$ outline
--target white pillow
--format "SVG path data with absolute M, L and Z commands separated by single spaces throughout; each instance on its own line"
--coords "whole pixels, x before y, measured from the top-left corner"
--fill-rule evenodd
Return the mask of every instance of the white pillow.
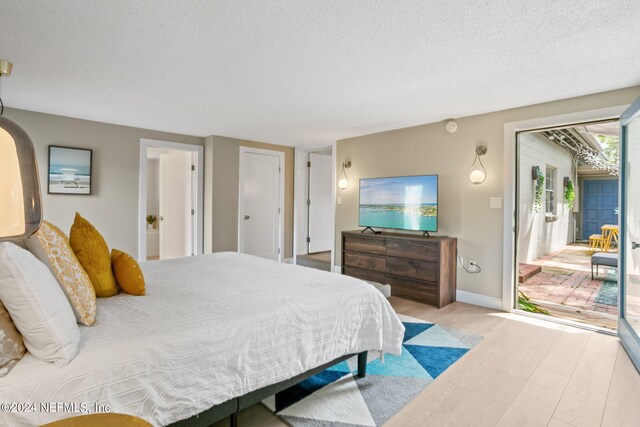
M 0 298 L 23 337 L 24 343 L 29 352 L 38 359 L 47 362 L 52 362 L 56 365 L 63 366 L 70 362 L 77 353 L 80 339 L 79 331 L 73 311 L 66 297 L 48 268 L 29 252 L 9 242 L 0 242 Z

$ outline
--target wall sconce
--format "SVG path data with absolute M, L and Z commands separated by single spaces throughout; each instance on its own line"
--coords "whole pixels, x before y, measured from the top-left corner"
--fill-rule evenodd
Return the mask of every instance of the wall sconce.
M 346 169 L 349 169 L 351 166 L 351 162 L 350 160 L 346 160 L 346 161 L 342 163 L 342 172 L 339 180 L 338 183 L 339 188 L 344 190 L 348 187 L 349 183 L 349 181 L 346 173 Z
M 25 238 L 37 231 L 41 223 L 41 198 L 36 158 L 32 141 L 24 130 L 14 122 L 2 116 L 5 109 L 0 96 L 0 170 L 3 176 L 0 185 L 0 241 L 20 239 Z M 12 66 L 10 62 L 0 59 L 0 78 L 10 75 Z
M 476 147 L 476 156 L 474 161 L 468 173 L 468 178 L 471 183 L 477 185 L 482 183 L 485 181 L 487 174 L 486 170 L 482 162 L 480 157 L 487 153 L 487 147 L 484 145 L 480 145 Z

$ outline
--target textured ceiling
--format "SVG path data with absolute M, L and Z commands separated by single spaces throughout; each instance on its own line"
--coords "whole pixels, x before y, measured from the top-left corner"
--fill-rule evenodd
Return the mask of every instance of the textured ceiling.
M 640 0 L 536 0 L 300 1 L 177 1 L 85 0 L 17 1 L 0 0 L 0 57 L 14 62 L 14 74 L 4 81 L 3 100 L 12 107 L 133 126 L 204 136 L 213 134 L 291 145 L 313 144 L 380 131 L 587 94 L 640 84 Z

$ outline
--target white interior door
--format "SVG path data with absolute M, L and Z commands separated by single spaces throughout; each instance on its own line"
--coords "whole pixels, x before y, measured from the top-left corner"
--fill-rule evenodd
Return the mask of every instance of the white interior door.
M 192 183 L 192 153 L 172 150 L 165 154 L 160 154 L 159 173 L 159 228 L 160 242 L 159 247 L 160 259 L 175 258 L 193 255 L 193 222 L 192 199 L 193 192 Z
M 310 153 L 309 182 L 309 199 L 310 203 L 308 207 L 309 211 L 308 238 L 308 252 L 313 253 L 317 252 L 328 251 L 332 249 L 332 236 L 333 232 L 331 220 L 333 214 L 332 189 L 333 181 L 332 176 L 333 172 L 332 161 L 332 156 L 315 153 Z
M 283 159 L 280 153 L 266 150 L 242 150 L 240 154 L 241 158 L 240 176 L 239 225 L 239 252 L 254 255 L 269 259 L 280 260 L 281 236 L 281 208 L 283 195 L 281 189 L 282 182 L 281 175 Z

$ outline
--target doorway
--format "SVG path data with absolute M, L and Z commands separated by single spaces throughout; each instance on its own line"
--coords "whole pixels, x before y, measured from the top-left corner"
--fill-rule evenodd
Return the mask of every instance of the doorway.
M 517 134 L 516 151 L 516 255 L 517 265 L 515 285 L 517 298 L 515 305 L 518 309 L 615 331 L 617 327 L 618 305 L 618 272 L 612 260 L 617 258 L 618 227 L 619 121 L 617 119 L 588 123 L 580 123 L 558 127 L 528 130 Z
M 282 245 L 284 241 L 284 176 L 285 158 L 283 152 L 242 146 L 240 150 L 239 171 L 238 248 L 239 252 L 274 260 L 282 261 Z
M 193 145 L 142 139 L 140 151 L 140 218 L 139 259 L 149 261 L 190 256 L 202 253 L 202 187 L 203 180 L 202 169 L 203 147 Z
M 297 167 L 296 181 L 300 190 L 296 193 L 297 203 L 296 212 L 299 220 L 296 229 L 298 234 L 295 263 L 297 264 L 326 271 L 331 271 L 334 241 L 334 168 L 333 147 L 324 147 L 300 152 Z

